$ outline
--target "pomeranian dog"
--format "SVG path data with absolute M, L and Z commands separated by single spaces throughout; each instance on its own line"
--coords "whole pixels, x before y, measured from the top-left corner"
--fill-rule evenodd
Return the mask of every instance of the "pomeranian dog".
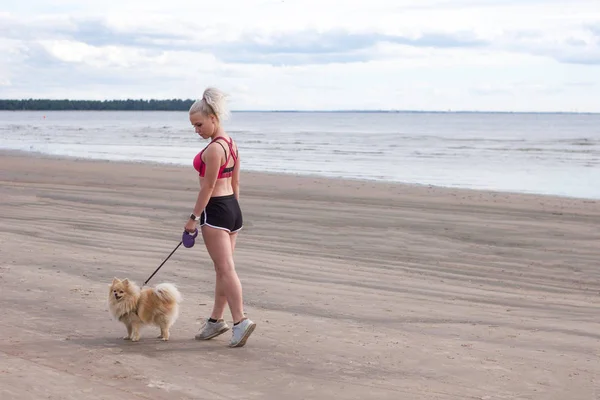
M 140 337 L 140 328 L 145 325 L 159 326 L 161 334 L 158 338 L 168 342 L 170 334 L 169 330 L 179 316 L 179 305 L 182 300 L 181 294 L 173 284 L 167 283 L 162 283 L 153 288 L 145 288 L 141 290 L 137 285 L 127 279 L 121 280 L 115 277 L 109 286 L 108 301 L 109 310 L 113 317 L 124 324 L 128 330 L 124 340 L 138 341 Z

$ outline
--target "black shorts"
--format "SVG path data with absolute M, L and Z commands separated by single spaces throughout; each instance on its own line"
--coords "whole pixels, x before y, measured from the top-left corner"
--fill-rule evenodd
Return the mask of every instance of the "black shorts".
M 242 228 L 243 224 L 242 212 L 238 202 L 234 194 L 222 196 L 211 197 L 207 205 L 200 216 L 200 226 L 206 225 L 211 227 L 225 230 L 232 233 L 238 231 Z

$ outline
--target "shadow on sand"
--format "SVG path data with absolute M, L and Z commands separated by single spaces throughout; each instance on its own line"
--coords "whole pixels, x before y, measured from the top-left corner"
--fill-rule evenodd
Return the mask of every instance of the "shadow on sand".
M 84 347 L 90 349 L 107 349 L 111 348 L 120 350 L 124 353 L 135 354 L 137 353 L 149 356 L 175 352 L 189 352 L 218 353 L 228 348 L 228 342 L 224 340 L 199 341 L 192 338 L 171 339 L 167 342 L 155 337 L 143 337 L 137 342 L 133 342 L 117 337 L 103 337 L 69 338 L 66 342 Z

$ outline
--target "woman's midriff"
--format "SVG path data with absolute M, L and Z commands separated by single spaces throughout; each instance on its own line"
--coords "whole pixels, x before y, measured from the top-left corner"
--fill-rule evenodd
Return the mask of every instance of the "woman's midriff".
M 233 189 L 231 184 L 232 178 L 226 178 L 224 179 L 218 179 L 216 182 L 211 196 L 213 197 L 233 194 Z M 203 182 L 205 178 L 201 177 L 200 180 L 200 186 L 202 187 Z

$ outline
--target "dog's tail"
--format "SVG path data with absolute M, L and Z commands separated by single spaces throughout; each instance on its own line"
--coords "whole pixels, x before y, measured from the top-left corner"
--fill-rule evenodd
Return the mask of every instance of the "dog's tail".
M 182 302 L 182 295 L 174 285 L 170 283 L 160 283 L 154 288 L 154 292 L 158 297 L 167 302 L 171 302 L 180 303 Z

